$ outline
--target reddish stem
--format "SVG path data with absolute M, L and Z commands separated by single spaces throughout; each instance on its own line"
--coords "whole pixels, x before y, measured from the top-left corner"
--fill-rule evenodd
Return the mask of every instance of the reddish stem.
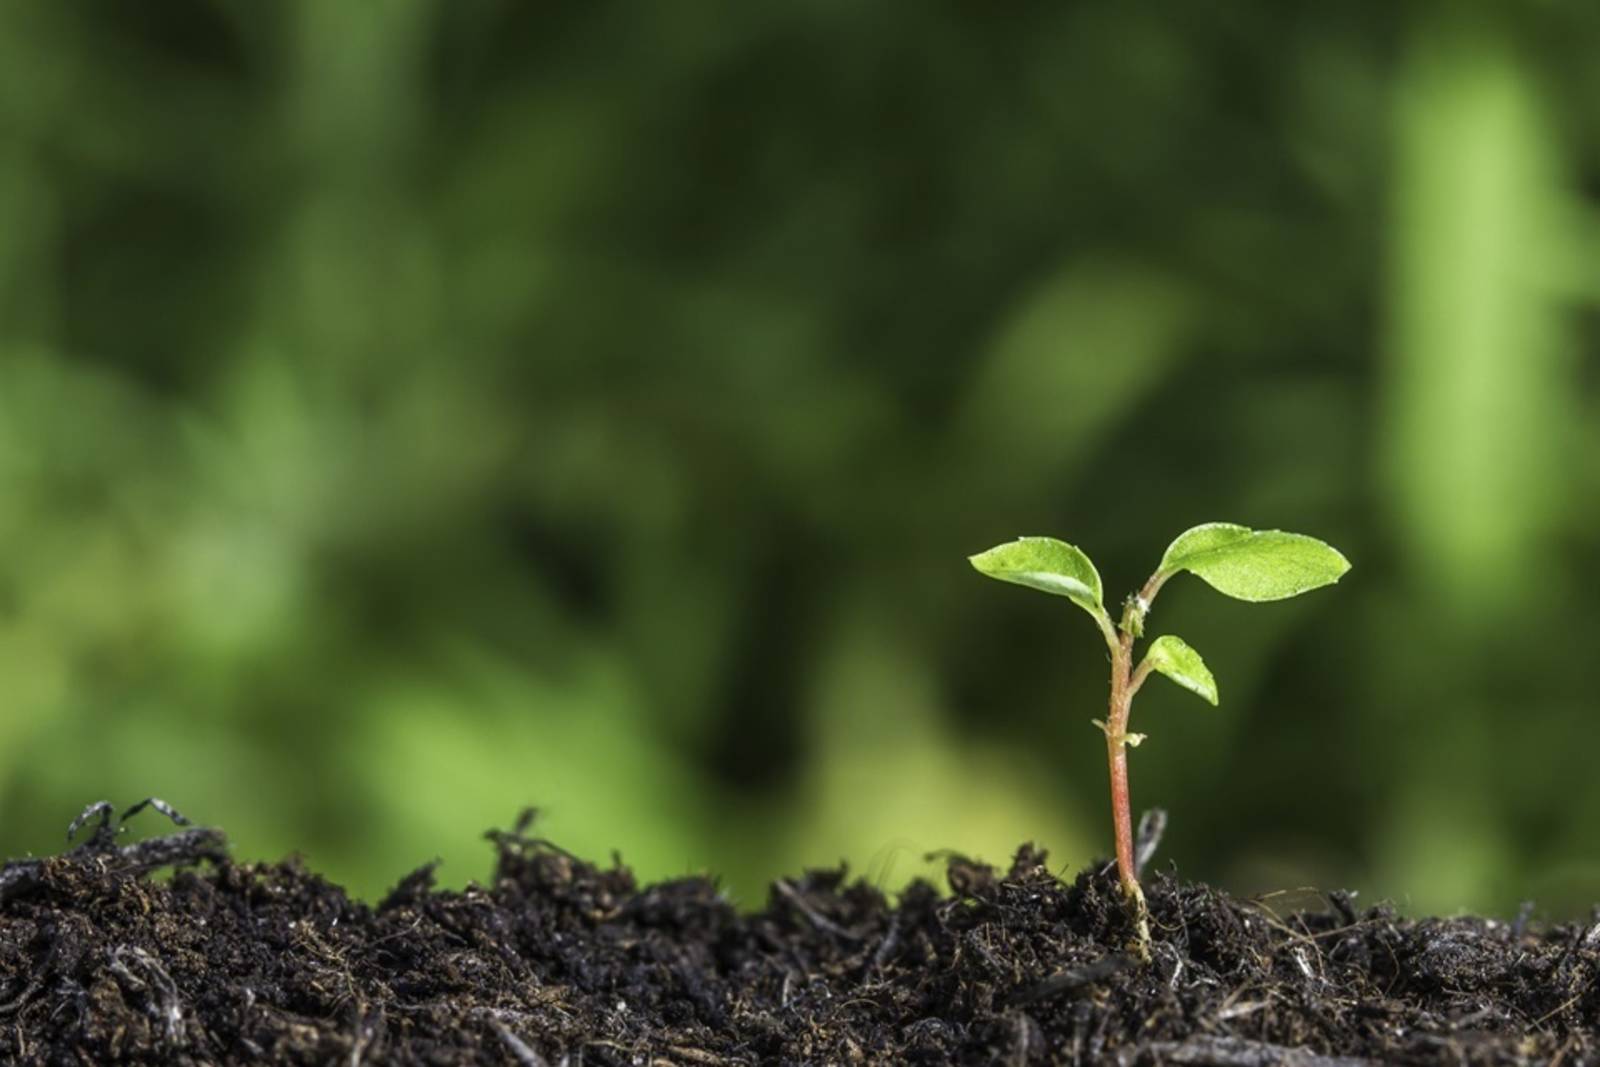
M 1148 960 L 1150 938 L 1146 903 L 1138 880 L 1134 857 L 1134 841 L 1127 761 L 1127 726 L 1133 696 L 1148 674 L 1148 669 L 1133 670 L 1133 644 L 1136 632 L 1142 632 L 1144 618 L 1167 576 L 1158 572 L 1149 579 L 1136 596 L 1128 601 L 1119 627 L 1113 632 L 1106 617 L 1100 616 L 1112 659 L 1111 695 L 1105 728 L 1116 855 L 1119 877 L 1135 925 L 1137 951 Z
M 1132 634 L 1123 632 L 1112 656 L 1111 692 L 1106 729 L 1110 786 L 1116 853 L 1119 877 L 1125 892 L 1131 896 L 1138 892 L 1138 883 L 1133 854 L 1133 829 L 1131 815 L 1131 802 L 1128 778 L 1126 729 L 1131 706 L 1130 673 Z

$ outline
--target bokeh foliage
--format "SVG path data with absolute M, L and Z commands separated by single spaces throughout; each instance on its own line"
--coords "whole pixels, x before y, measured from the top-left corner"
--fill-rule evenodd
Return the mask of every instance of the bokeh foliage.
M 1109 848 L 1096 715 L 1107 683 L 1103 649 L 1080 612 L 979 581 L 963 557 L 1019 533 L 1061 535 L 1095 556 L 1113 599 L 1142 581 L 1175 531 L 1212 518 L 1313 532 L 1346 550 L 1357 569 L 1329 595 L 1255 608 L 1176 582 L 1156 609 L 1161 629 L 1188 634 L 1229 687 L 1218 712 L 1167 686 L 1140 701 L 1133 802 L 1173 811 L 1166 853 L 1186 871 L 1247 889 L 1337 882 L 1424 908 L 1506 908 L 1531 895 L 1558 913 L 1600 898 L 1593 649 L 1600 640 L 1600 450 L 1594 320 L 1600 229 L 1600 22 L 1590 5 L 778 4 L 51 2 L 0 5 L 0 792 L 4 851 L 47 851 L 83 802 L 160 795 L 232 833 L 241 856 L 303 851 L 318 868 L 370 894 L 436 854 L 455 883 L 487 869 L 477 832 L 537 803 L 549 836 L 597 858 L 615 848 L 649 877 L 714 869 L 748 902 L 768 876 L 841 857 L 893 885 L 940 847 L 998 857 L 1033 837 L 1070 868 Z

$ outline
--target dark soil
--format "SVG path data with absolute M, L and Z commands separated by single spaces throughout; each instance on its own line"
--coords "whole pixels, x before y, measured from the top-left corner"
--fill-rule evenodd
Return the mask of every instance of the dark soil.
M 430 867 L 414 872 L 374 908 L 292 863 L 246 866 L 227 861 L 218 832 L 195 829 L 125 847 L 105 822 L 86 844 L 53 859 L 10 864 L 0 871 L 0 1062 L 26 1064 L 498 1064 L 597 1065 L 834 1064 L 1572 1064 L 1600 1062 L 1600 923 L 1536 930 L 1480 918 L 1404 920 L 1384 906 L 1357 911 L 1346 893 L 1302 900 L 1318 907 L 1292 912 L 1158 874 L 1147 881 L 1157 940 L 1152 964 L 1140 965 L 1123 951 L 1129 934 L 1114 877 L 1093 870 L 1066 884 L 1026 845 L 1005 874 L 959 859 L 949 865 L 950 894 L 916 884 L 895 901 L 835 870 L 777 882 L 763 911 L 741 916 L 708 880 L 693 878 L 640 888 L 626 868 L 599 869 L 519 830 L 491 835 L 499 856 L 492 882 L 460 892 L 434 891 Z M 149 880 L 150 870 L 183 862 L 171 879 Z

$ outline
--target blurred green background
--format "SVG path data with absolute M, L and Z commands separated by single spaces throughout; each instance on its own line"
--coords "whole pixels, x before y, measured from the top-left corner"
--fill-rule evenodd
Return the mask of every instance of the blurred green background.
M 1086 548 L 1120 600 L 1187 525 L 1218 518 L 1324 536 L 1356 563 L 1342 585 L 1290 603 L 1245 606 L 1185 578 L 1167 587 L 1152 623 L 1198 645 L 1220 680 L 1220 710 L 1156 681 L 1135 708 L 1134 803 L 1172 812 L 1161 860 L 1242 891 L 1336 883 L 1419 910 L 1510 909 L 1527 896 L 1559 916 L 1600 900 L 1600 712 L 1593 691 L 1600 632 L 1600 319 L 1600 12 L 1587 3 L 1275 5 L 724 3 L 104 1 L 0 6 L 0 850 L 50 852 L 83 803 L 158 795 L 231 834 L 242 858 L 291 852 L 369 896 L 435 855 L 454 885 L 489 871 L 481 831 L 538 804 L 544 834 L 598 860 L 617 850 L 646 877 L 717 871 L 748 905 L 772 876 L 839 860 L 892 888 L 946 847 L 998 860 L 1035 838 L 1067 872 L 1110 850 L 1102 740 L 1105 649 L 1073 606 L 979 579 L 963 556 L 1021 533 L 1054 533 Z

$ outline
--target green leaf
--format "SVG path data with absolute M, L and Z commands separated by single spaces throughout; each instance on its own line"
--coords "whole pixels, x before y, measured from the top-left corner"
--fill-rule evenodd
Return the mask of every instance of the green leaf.
M 1101 578 L 1088 556 L 1075 546 L 1049 537 L 1023 537 L 968 558 L 976 570 L 990 577 L 1067 597 L 1097 617 L 1104 617 Z
M 1179 637 L 1165 634 L 1151 642 L 1144 661 L 1153 669 L 1200 696 L 1214 706 L 1218 704 L 1218 692 L 1214 678 L 1198 653 Z
M 1209 523 L 1189 529 L 1172 542 L 1161 561 L 1159 573 L 1169 575 L 1183 569 L 1198 576 L 1220 592 L 1244 601 L 1263 602 L 1288 598 L 1336 582 L 1351 566 L 1344 556 L 1326 543 L 1309 536 L 1275 530 L 1257 531 L 1231 523 Z

